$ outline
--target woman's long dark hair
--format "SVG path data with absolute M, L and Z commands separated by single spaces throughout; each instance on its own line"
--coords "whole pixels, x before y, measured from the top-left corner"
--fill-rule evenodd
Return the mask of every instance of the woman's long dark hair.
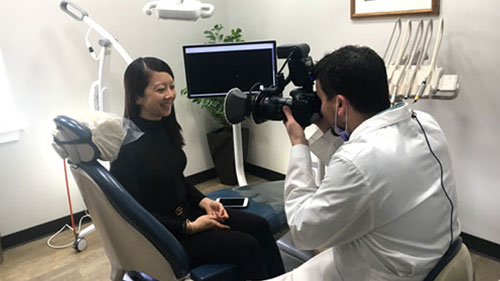
M 168 64 L 157 58 L 149 57 L 135 59 L 127 68 L 124 75 L 125 101 L 125 109 L 124 116 L 134 121 L 139 118 L 140 110 L 140 106 L 136 104 L 137 98 L 144 96 L 146 87 L 149 83 L 150 78 L 153 72 L 165 72 L 171 75 L 175 79 L 172 71 Z M 172 111 L 169 116 L 162 119 L 162 121 L 168 133 L 172 138 L 174 145 L 181 147 L 185 144 L 181 132 L 182 129 L 176 119 L 175 111 L 172 104 Z

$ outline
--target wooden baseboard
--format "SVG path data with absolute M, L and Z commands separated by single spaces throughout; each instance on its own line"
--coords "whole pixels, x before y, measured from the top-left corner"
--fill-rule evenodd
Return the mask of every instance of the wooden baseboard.
M 284 180 L 285 179 L 285 175 L 281 173 L 270 170 L 259 166 L 248 163 L 246 163 L 245 166 L 245 171 L 253 175 L 270 181 Z
M 215 168 L 212 168 L 207 170 L 191 175 L 186 177 L 186 180 L 193 185 L 196 185 L 207 181 L 212 179 L 217 178 L 217 176 Z
M 463 242 L 471 251 L 500 261 L 500 245 L 495 243 L 475 236 L 465 233 L 461 233 L 460 235 L 462 238 Z
M 1 237 L 1 243 L 0 247 L 6 249 L 20 245 L 43 237 L 48 235 L 53 234 L 66 224 L 71 225 L 71 219 L 69 215 L 62 218 L 56 219 L 49 222 L 45 223 L 23 230 Z M 75 224 L 78 224 L 80 218 L 86 214 L 84 210 L 75 214 L 74 215 Z

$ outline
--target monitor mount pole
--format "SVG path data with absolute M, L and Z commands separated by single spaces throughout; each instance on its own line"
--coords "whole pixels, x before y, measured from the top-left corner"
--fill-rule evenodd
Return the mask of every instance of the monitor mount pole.
M 232 125 L 233 133 L 233 142 L 235 161 L 235 167 L 238 183 L 239 186 L 243 186 L 247 185 L 247 182 L 244 169 L 243 156 L 242 142 L 241 123 L 237 123 L 239 124 L 234 124 Z

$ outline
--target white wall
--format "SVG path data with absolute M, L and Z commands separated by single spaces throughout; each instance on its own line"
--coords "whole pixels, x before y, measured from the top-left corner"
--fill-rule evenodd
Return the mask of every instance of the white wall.
M 22 4 L 12 1 L 0 1 L 0 44 L 14 100 L 19 111 L 27 117 L 29 123 L 22 135 L 20 141 L 0 144 L 0 234 L 4 236 L 69 214 L 64 183 L 63 162 L 51 147 L 51 133 L 54 127 L 53 118 L 61 113 L 70 115 L 87 108 L 87 96 L 90 84 L 97 77 L 97 62 L 92 60 L 86 51 L 84 36 L 87 29 L 85 24 L 74 20 L 59 10 L 59 0 L 41 1 L 31 0 Z M 90 16 L 117 38 L 133 58 L 140 56 L 156 56 L 165 60 L 171 65 L 176 76 L 176 84 L 179 91 L 185 86 L 182 53 L 182 44 L 205 42 L 202 32 L 217 23 L 227 24 L 226 0 L 207 0 L 218 8 L 211 19 L 194 22 L 158 21 L 141 13 L 144 0 L 123 1 L 117 0 L 73 1 L 89 12 Z M 208 115 L 180 94 L 175 103 L 178 113 L 178 119 L 184 129 L 188 165 L 185 172 L 188 175 L 209 169 L 213 166 L 207 147 L 205 133 L 217 126 Z M 111 60 L 110 89 L 112 100 L 111 112 L 123 115 L 123 93 L 122 78 L 126 65 L 117 52 L 113 52 Z M 83 209 L 82 201 L 75 185 L 70 182 L 75 213 Z
M 29 123 L 20 141 L 0 145 L 0 233 L 5 235 L 64 216 L 68 214 L 62 166 L 62 161 L 50 148 L 53 119 L 58 114 L 75 112 L 86 108 L 88 87 L 96 77 L 97 65 L 87 54 L 84 45 L 85 26 L 62 13 L 58 8 L 58 0 L 45 1 L 30 1 L 29 5 L 20 5 L 10 1 L 0 1 L 0 47 L 3 53 L 8 77 L 18 109 L 28 118 Z M 500 137 L 500 128 L 497 124 L 500 100 L 495 83 L 499 76 L 500 57 L 495 50 L 500 43 L 500 35 L 495 29 L 500 23 L 496 13 L 500 8 L 500 3 L 493 0 L 474 1 L 441 1 L 441 15 L 447 23 L 439 63 L 447 73 L 458 73 L 462 90 L 455 101 L 419 102 L 417 108 L 429 111 L 438 119 L 448 137 L 454 162 L 459 194 L 459 210 L 463 231 L 500 244 L 499 205 L 496 200 L 500 197 L 497 141 Z M 317 60 L 327 52 L 347 44 L 365 44 L 383 53 L 394 19 L 350 20 L 349 1 L 316 0 L 312 1 L 289 0 L 285 1 L 243 0 L 208 0 L 217 6 L 214 18 L 193 23 L 168 21 L 158 22 L 141 14 L 143 1 L 89 0 L 77 2 L 98 22 L 116 36 L 133 57 L 150 55 L 166 59 L 174 69 L 179 90 L 185 85 L 181 49 L 182 44 L 203 42 L 202 31 L 220 22 L 229 27 L 241 27 L 246 40 L 275 38 L 279 44 L 308 42 L 312 49 L 312 56 Z M 212 168 L 204 133 L 216 127 L 208 116 L 184 97 L 178 97 L 176 105 L 187 143 L 186 150 L 188 157 L 187 175 Z M 252 129 L 249 162 L 284 174 L 287 165 L 289 142 L 281 122 L 268 122 L 258 126 L 247 122 Z M 121 78 L 125 65 L 115 52 L 112 57 L 111 90 L 114 94 L 112 111 L 121 115 L 123 105 Z M 72 192 L 77 212 L 83 207 L 73 183 Z
M 497 13 L 500 8 L 500 2 L 493 0 L 479 1 L 441 1 L 441 17 L 445 19 L 445 34 L 438 64 L 444 67 L 446 73 L 458 73 L 461 86 L 461 90 L 458 98 L 452 101 L 441 101 L 419 102 L 416 107 L 427 111 L 436 117 L 442 126 L 448 138 L 453 159 L 459 196 L 459 213 L 464 233 L 465 232 L 500 244 L 500 205 L 497 200 L 500 196 L 500 168 L 498 140 L 500 139 L 500 128 L 498 124 L 500 108 L 500 96 L 498 92 L 498 80 L 500 76 L 500 56 L 497 49 L 500 44 L 500 34 L 496 28 L 500 23 Z M 241 27 L 247 39 L 275 38 L 279 44 L 307 42 L 311 47 L 313 59 L 319 60 L 325 53 L 347 44 L 357 44 L 370 46 L 380 54 L 384 51 L 393 26 L 394 19 L 350 20 L 349 1 L 316 0 L 312 1 L 289 0 L 285 1 L 249 0 L 228 0 L 229 25 Z M 286 172 L 289 142 L 281 122 L 268 122 L 261 125 L 252 125 L 251 142 L 249 162 L 275 171 Z

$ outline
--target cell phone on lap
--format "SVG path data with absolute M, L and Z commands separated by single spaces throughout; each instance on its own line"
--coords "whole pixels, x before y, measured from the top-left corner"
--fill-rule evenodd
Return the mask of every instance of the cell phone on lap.
M 220 198 L 220 197 L 215 200 L 218 202 L 219 202 L 225 206 L 223 207 L 234 208 L 244 208 L 248 206 L 248 198 L 246 197 L 224 197 Z

